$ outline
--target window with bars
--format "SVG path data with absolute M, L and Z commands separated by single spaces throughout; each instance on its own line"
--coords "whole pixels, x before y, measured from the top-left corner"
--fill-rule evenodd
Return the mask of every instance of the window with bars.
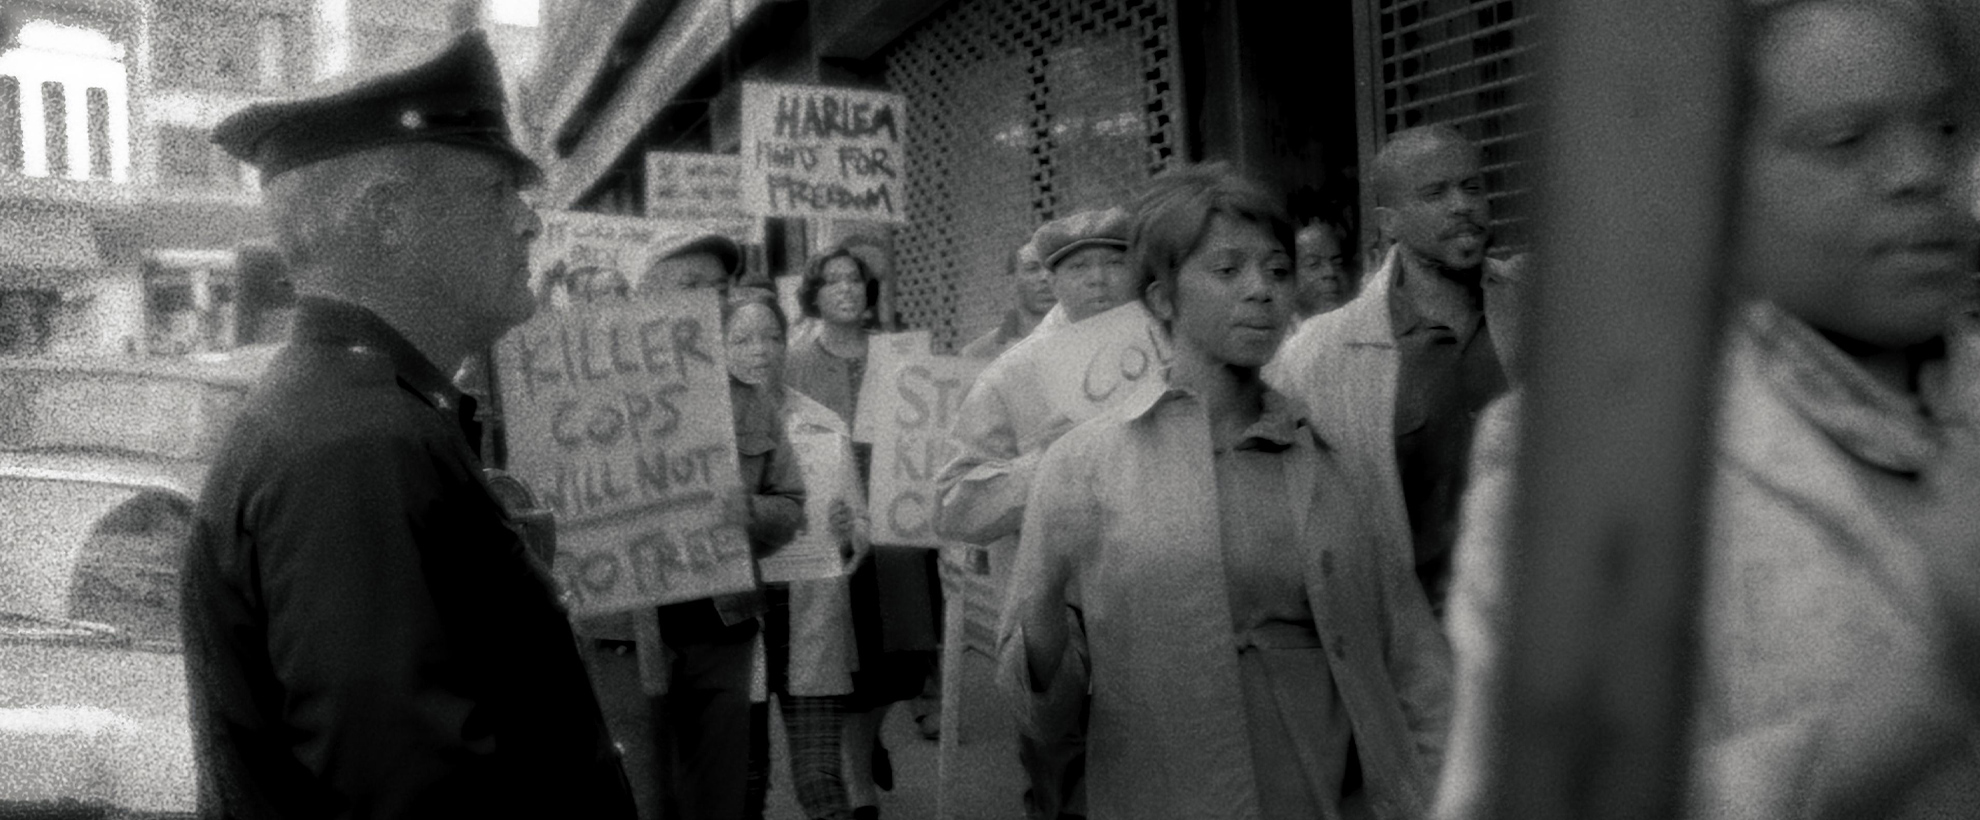
M 1534 55 L 1531 0 L 1357 0 L 1371 5 L 1369 21 L 1374 46 L 1375 120 L 1362 125 L 1373 132 L 1364 144 L 1379 146 L 1391 134 L 1413 126 L 1446 123 L 1457 127 L 1481 147 L 1497 243 L 1517 248 L 1526 244 L 1523 229 L 1531 211 L 1530 180 L 1525 172 L 1531 152 L 1531 85 Z

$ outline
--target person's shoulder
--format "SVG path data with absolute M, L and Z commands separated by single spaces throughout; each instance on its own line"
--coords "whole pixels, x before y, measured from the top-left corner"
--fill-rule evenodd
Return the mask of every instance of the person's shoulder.
M 1010 345 L 1005 338 L 1002 328 L 993 328 L 968 343 L 958 350 L 958 356 L 962 358 L 988 360 L 993 360 L 1009 349 Z
M 381 446 L 432 449 L 448 431 L 439 412 L 401 383 L 390 360 L 379 354 L 321 345 L 292 345 L 278 355 L 252 393 L 236 433 L 269 445 L 255 450 L 264 459 L 309 461 L 335 455 L 359 442 L 369 442 L 368 451 Z

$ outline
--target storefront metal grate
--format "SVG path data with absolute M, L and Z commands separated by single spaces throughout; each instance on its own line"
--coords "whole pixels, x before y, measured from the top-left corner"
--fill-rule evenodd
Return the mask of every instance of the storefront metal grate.
M 1174 28 L 1174 0 L 985 0 L 953 4 L 900 39 L 886 54 L 888 83 L 907 98 L 905 205 L 909 221 L 896 232 L 896 313 L 908 326 L 932 330 L 938 350 L 952 351 L 997 324 L 1012 302 L 1005 259 L 1041 222 L 1088 208 L 1123 204 L 1137 184 L 1186 155 L 1182 90 Z
M 1534 60 L 1530 0 L 1357 0 L 1374 5 L 1369 19 L 1376 63 L 1371 74 L 1379 79 L 1373 104 L 1377 117 L 1361 126 L 1374 131 L 1367 143 L 1378 147 L 1389 135 L 1406 128 L 1437 123 L 1452 123 L 1481 146 L 1496 235 L 1501 245 L 1519 249 L 1527 243 L 1522 231 L 1531 210 L 1529 164 L 1534 145 L 1528 100 Z

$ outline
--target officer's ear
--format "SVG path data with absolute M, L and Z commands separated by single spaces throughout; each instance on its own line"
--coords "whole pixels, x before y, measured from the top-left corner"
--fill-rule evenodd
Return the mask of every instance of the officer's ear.
M 364 227 L 363 232 L 379 250 L 388 252 L 404 248 L 411 244 L 419 227 L 416 205 L 408 195 L 412 188 L 403 178 L 380 177 L 369 181 L 357 194 L 353 206 L 353 214 Z

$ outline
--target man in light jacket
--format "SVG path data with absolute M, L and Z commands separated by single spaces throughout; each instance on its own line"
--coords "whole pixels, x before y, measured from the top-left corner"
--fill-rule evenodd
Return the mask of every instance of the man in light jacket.
M 1459 503 L 1467 478 L 1467 458 L 1478 414 L 1507 388 L 1490 321 L 1491 280 L 1502 272 L 1504 264 L 1487 258 L 1490 216 L 1477 147 L 1450 126 L 1426 126 L 1394 134 L 1373 163 L 1379 225 L 1396 244 L 1353 302 L 1305 321 L 1265 373 L 1274 387 L 1306 403 L 1323 438 L 1339 447 L 1352 475 L 1365 477 L 1383 549 L 1414 572 L 1439 618 L 1450 577 Z

